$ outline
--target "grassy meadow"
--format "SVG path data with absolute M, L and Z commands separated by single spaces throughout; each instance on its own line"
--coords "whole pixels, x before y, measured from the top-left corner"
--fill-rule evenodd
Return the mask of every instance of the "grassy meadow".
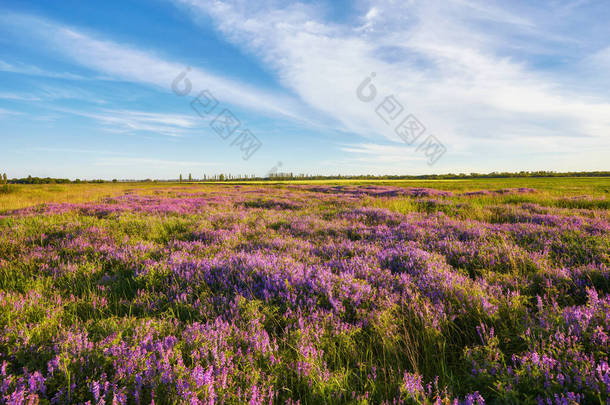
M 347 185 L 384 185 L 400 187 L 428 187 L 442 190 L 462 192 L 480 190 L 527 187 L 534 188 L 539 192 L 535 195 L 517 198 L 514 202 L 519 202 L 519 198 L 533 200 L 528 202 L 536 202 L 544 200 L 548 203 L 568 200 L 560 197 L 575 197 L 583 195 L 594 196 L 606 201 L 610 196 L 610 178 L 598 177 L 576 177 L 572 178 L 550 177 L 546 178 L 467 179 L 461 180 L 365 180 L 361 181 L 345 180 L 264 181 L 238 182 L 172 183 L 158 183 L 154 182 L 136 183 L 64 184 L 10 185 L 7 192 L 0 191 L 0 212 L 28 207 L 33 205 L 53 203 L 77 203 L 90 202 L 127 193 L 151 194 L 156 190 L 164 190 L 176 187 L 188 187 L 193 191 L 210 189 L 211 186 L 219 184 L 254 185 L 265 185 L 276 187 L 292 184 Z M 502 199 L 509 203 L 515 200 L 515 196 L 507 196 Z M 487 200 L 480 200 L 483 205 Z
M 228 404 L 522 404 L 607 404 L 610 387 L 610 179 L 580 177 L 441 180 L 172 183 L 121 183 L 45 185 L 11 185 L 0 197 L 0 403 L 172 404 L 183 403 Z

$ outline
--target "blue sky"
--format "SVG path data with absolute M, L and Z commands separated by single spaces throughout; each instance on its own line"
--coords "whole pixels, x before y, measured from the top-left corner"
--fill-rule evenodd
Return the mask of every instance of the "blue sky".
M 544 1 L 417 0 L 291 1 L 198 0 L 0 1 L 0 170 L 15 178 L 30 175 L 78 178 L 176 178 L 179 173 L 196 177 L 218 173 L 265 175 L 281 161 L 280 171 L 319 174 L 407 174 L 539 170 L 610 170 L 610 3 L 604 0 Z M 224 140 L 210 124 L 225 109 L 241 122 Z M 205 89 L 219 104 L 202 118 L 191 107 L 192 100 Z M 181 96 L 172 90 L 172 83 L 186 69 L 191 92 Z M 370 102 L 359 99 L 357 89 L 369 75 L 376 96 Z M 414 116 L 420 128 L 403 139 L 395 132 L 402 122 L 411 123 Z M 176 88 L 183 89 L 186 81 L 179 80 Z

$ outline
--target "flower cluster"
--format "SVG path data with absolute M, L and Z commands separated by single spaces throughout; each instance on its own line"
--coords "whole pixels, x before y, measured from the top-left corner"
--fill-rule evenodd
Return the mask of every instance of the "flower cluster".
M 546 404 L 605 403 L 610 393 L 610 217 L 606 210 L 565 205 L 565 199 L 535 201 L 538 192 L 529 188 L 454 192 L 433 189 L 384 186 L 238 186 L 170 187 L 147 194 L 132 193 L 87 204 L 49 204 L 6 213 L 0 219 L 0 403 L 160 404 L 164 403 L 247 404 L 359 403 L 422 404 L 542 403 Z M 527 193 L 527 202 L 512 197 Z

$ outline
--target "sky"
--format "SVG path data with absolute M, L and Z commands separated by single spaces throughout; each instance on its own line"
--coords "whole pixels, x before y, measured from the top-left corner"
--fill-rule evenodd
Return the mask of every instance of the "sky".
M 447 0 L 325 0 L 296 2 L 268 0 L 202 0 L 0 1 L 0 170 L 12 177 L 41 176 L 93 179 L 171 179 L 191 173 L 195 178 L 221 173 L 264 176 L 273 171 L 314 174 L 412 174 L 539 170 L 572 171 L 610 170 L 610 3 L 606 0 L 539 1 Z

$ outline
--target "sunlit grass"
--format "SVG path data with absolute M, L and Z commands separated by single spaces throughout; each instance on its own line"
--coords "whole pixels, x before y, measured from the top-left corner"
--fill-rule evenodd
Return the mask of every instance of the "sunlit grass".
M 216 403 L 248 403 L 247 390 L 269 375 L 265 385 L 278 393 L 272 403 L 284 403 L 290 398 L 306 403 L 381 403 L 385 400 L 407 398 L 405 372 L 415 373 L 428 382 L 437 381 L 457 398 L 477 390 L 493 403 L 531 403 L 526 400 L 546 391 L 542 382 L 521 372 L 522 383 L 515 389 L 498 388 L 498 382 L 514 380 L 503 364 L 490 364 L 497 376 L 472 374 L 473 358 L 482 365 L 486 355 L 522 355 L 546 342 L 542 354 L 559 358 L 564 354 L 554 351 L 556 326 L 541 323 L 554 319 L 565 328 L 564 318 L 551 310 L 585 305 L 587 290 L 608 294 L 609 239 L 602 229 L 607 180 L 546 179 L 538 184 L 460 180 L 441 182 L 451 192 L 410 198 L 391 186 L 384 192 L 400 196 L 380 197 L 295 187 L 288 183 L 265 186 L 249 183 L 137 183 L 19 186 L 0 198 L 4 207 L 17 208 L 41 203 L 86 202 L 127 194 L 150 195 L 151 199 L 130 198 L 63 212 L 32 215 L 9 214 L 0 219 L 0 327 L 5 337 L 0 363 L 6 358 L 11 376 L 22 376 L 29 370 L 43 370 L 49 397 L 76 384 L 68 403 L 92 399 L 91 382 L 110 379 L 126 390 L 131 404 L 137 389 L 141 403 L 150 403 L 154 386 L 155 403 L 181 403 L 182 395 L 158 374 L 146 376 L 147 360 L 162 346 L 175 381 L 188 381 L 196 387 L 196 365 L 218 369 L 232 363 L 228 387 L 217 391 Z M 463 196 L 465 190 L 492 190 L 519 187 L 534 188 L 535 192 Z M 191 355 L 217 344 L 233 363 Z M 578 357 L 598 353 L 590 339 L 594 324 L 584 337 Z M 553 220 L 578 215 L 588 226 L 554 226 Z M 493 327 L 498 337 L 482 338 L 477 328 L 483 325 Z M 536 296 L 554 300 L 543 311 L 537 310 Z M 553 182 L 572 191 L 563 195 L 545 187 Z M 531 326 L 541 341 L 526 342 L 524 336 Z M 194 335 L 185 333 L 194 323 L 208 324 Z M 436 186 L 406 181 L 391 184 L 404 187 Z M 236 332 L 218 332 L 227 318 Z M 56 355 L 62 362 L 53 372 L 46 372 Z M 266 340 L 274 342 L 265 353 L 256 347 Z M 543 212 L 548 224 L 538 225 L 538 212 Z M 73 342 L 92 342 L 74 352 Z M 119 370 L 125 363 L 134 369 L 133 375 Z M 147 378 L 143 388 L 135 381 L 135 375 Z M 195 391 L 199 398 L 208 398 L 211 391 Z M 293 201 L 285 207 L 266 203 Z M 177 344 L 169 348 L 162 345 L 175 339 Z M 564 268 L 575 269 L 566 278 Z M 196 206 L 198 199 L 211 204 Z M 411 403 L 434 403 L 422 399 Z
M 254 186 L 263 184 L 284 187 L 292 184 L 333 185 L 389 185 L 403 187 L 425 187 L 461 193 L 470 191 L 525 187 L 537 189 L 537 193 L 516 195 L 473 196 L 463 199 L 473 206 L 487 206 L 491 204 L 506 204 L 534 203 L 546 206 L 553 206 L 565 208 L 610 209 L 610 178 L 580 178 L 523 178 L 487 179 L 424 180 L 313 180 L 233 182 L 179 183 L 125 183 L 79 184 L 15 185 L 10 185 L 10 192 L 0 193 L 0 212 L 48 203 L 80 203 L 96 201 L 104 198 L 122 195 L 128 192 L 140 194 L 153 194 L 162 190 L 166 195 L 174 192 L 187 193 L 219 191 L 218 185 L 249 185 Z M 425 210 L 408 199 L 389 199 L 385 202 L 378 201 L 371 205 L 402 213 Z M 575 199 L 579 196 L 586 196 L 594 198 Z

